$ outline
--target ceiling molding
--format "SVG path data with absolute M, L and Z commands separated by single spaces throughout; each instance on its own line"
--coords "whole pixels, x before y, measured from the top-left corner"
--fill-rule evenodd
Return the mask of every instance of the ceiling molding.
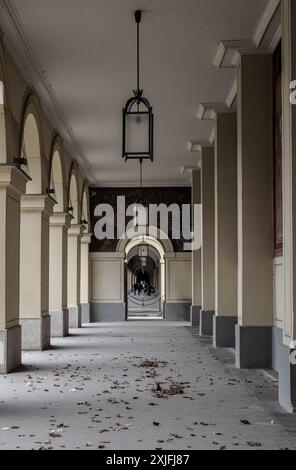
M 228 108 L 232 108 L 235 107 L 237 95 L 238 85 L 237 78 L 236 78 L 231 88 L 227 98 L 226 100 L 226 104 Z
M 211 146 L 214 146 L 216 138 L 216 128 L 214 127 L 209 138 L 209 143 L 210 141 Z
M 218 68 L 234 68 L 239 65 L 241 55 L 258 54 L 265 54 L 272 53 L 275 47 L 274 46 L 281 34 L 281 17 L 280 6 L 281 0 L 271 0 L 261 19 L 251 40 L 228 40 L 220 41 L 213 61 L 213 65 Z
M 274 35 L 270 44 L 270 52 L 273 54 L 279 43 L 282 38 L 282 27 L 281 23 L 278 27 L 278 28 Z
M 254 44 L 258 47 L 260 46 L 269 27 L 271 22 L 279 7 L 281 2 L 281 0 L 270 0 L 270 2 L 260 21 L 256 31 L 253 38 Z
M 4 32 L 4 41 L 14 61 L 24 77 L 33 88 L 41 100 L 41 105 L 44 112 L 54 129 L 57 128 L 62 137 L 65 142 L 65 146 L 71 156 L 79 163 L 81 172 L 86 179 L 90 182 L 94 181 L 93 173 L 87 158 L 78 142 L 62 107 L 59 103 L 56 96 L 53 85 L 49 81 L 45 70 L 44 71 L 30 42 L 29 36 L 15 7 L 12 0 L 2 0 L 0 3 L 1 12 L 0 19 L 2 28 Z

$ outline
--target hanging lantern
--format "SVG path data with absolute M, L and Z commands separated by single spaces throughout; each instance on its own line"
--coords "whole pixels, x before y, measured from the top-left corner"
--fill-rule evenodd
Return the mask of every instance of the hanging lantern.
M 137 89 L 133 91 L 133 95 L 127 102 L 123 110 L 123 148 L 122 155 L 125 160 L 134 159 L 148 159 L 153 161 L 154 133 L 154 117 L 152 108 L 147 98 L 144 97 L 143 93 L 143 89 L 140 88 L 140 25 L 142 16 L 142 12 L 138 10 L 135 13 L 135 18 L 137 26 Z
M 147 244 L 140 244 L 138 250 L 138 255 L 141 261 L 142 267 L 142 268 L 147 267 L 148 263 L 149 249 Z

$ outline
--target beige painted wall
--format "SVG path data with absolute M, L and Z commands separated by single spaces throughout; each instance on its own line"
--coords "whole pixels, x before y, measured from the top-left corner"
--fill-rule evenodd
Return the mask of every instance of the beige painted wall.
M 90 303 L 124 303 L 124 277 L 125 253 L 90 253 L 90 260 L 91 285 L 90 294 Z
M 192 303 L 192 258 L 191 253 L 175 253 L 175 254 L 166 254 L 166 303 Z

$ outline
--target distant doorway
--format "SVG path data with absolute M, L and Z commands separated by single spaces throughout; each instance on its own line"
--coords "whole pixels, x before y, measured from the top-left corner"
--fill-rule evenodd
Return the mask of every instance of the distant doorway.
M 165 300 L 164 295 L 164 260 L 161 253 L 157 250 L 156 246 L 151 245 L 146 237 L 142 237 L 136 243 L 134 242 L 132 248 L 128 249 L 126 253 L 127 271 L 126 293 L 127 305 L 127 320 L 163 320 L 163 305 Z

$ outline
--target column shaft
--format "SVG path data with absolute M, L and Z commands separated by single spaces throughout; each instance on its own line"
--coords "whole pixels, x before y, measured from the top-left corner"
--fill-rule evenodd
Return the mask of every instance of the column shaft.
M 238 308 L 239 324 L 236 329 L 236 362 L 238 367 L 246 368 L 271 367 L 271 337 L 273 321 L 273 135 L 272 114 L 273 108 L 272 85 L 272 55 L 246 55 L 241 57 L 241 62 L 238 72 L 238 248 Z
M 54 203 L 48 196 L 40 195 L 26 195 L 22 197 L 21 206 L 21 232 L 20 255 L 20 320 L 22 327 L 22 346 L 23 350 L 46 350 L 50 345 L 50 328 L 49 305 L 49 219 L 52 213 Z
M 91 234 L 84 234 L 81 240 L 81 294 L 80 298 L 81 308 L 82 323 L 90 323 L 90 314 L 89 291 L 89 246 L 91 242 Z
M 192 296 L 191 319 L 191 325 L 194 327 L 199 327 L 200 323 L 200 315 L 202 302 L 201 283 L 201 249 L 197 250 L 192 250 Z M 194 205 L 201 205 L 201 174 L 200 170 L 193 170 L 192 175 L 192 206 L 193 208 L 192 213 L 194 230 L 199 230 L 202 228 L 197 226 L 198 222 L 194 218 Z
M 215 277 L 216 299 L 215 304 L 216 314 L 214 318 L 214 347 L 235 347 L 235 326 L 237 322 L 237 305 L 238 301 L 237 290 L 237 279 L 238 273 L 237 269 L 238 257 L 237 212 L 237 117 L 235 113 L 221 114 L 217 116 L 215 139 Z
M 67 301 L 67 274 L 68 246 L 68 230 L 70 226 L 70 215 L 63 213 L 54 213 L 50 219 L 50 250 L 49 273 L 49 311 L 51 319 L 51 337 L 66 337 L 69 333 L 69 315 Z
M 200 316 L 200 335 L 213 336 L 213 318 L 215 311 L 215 208 L 214 185 L 215 176 L 214 167 L 214 148 L 210 147 L 202 149 L 201 187 L 202 217 L 202 248 L 201 252 L 202 294 L 202 308 Z
M 279 375 L 279 399 L 282 406 L 289 411 L 296 411 L 296 365 L 291 364 L 291 354 L 296 345 L 296 231 L 296 105 L 292 105 L 290 101 L 290 83 L 296 79 L 296 5 L 294 0 L 282 0 L 283 37 L 282 41 L 283 59 L 283 89 L 284 93 L 283 100 L 283 197 L 284 219 L 284 294 L 285 300 L 283 334 L 283 345 L 280 349 L 281 353 Z
M 82 227 L 79 225 L 72 225 L 68 233 L 68 298 L 69 320 L 69 328 L 81 328 L 81 305 L 80 301 L 81 291 L 80 293 L 81 285 L 81 247 Z
M 19 322 L 19 277 L 20 255 L 20 205 L 21 197 L 25 192 L 28 179 L 22 172 L 12 166 L 0 166 L 0 215 L 1 219 L 0 230 L 0 258 L 1 262 L 0 277 L 0 373 L 6 374 L 21 365 L 21 328 Z

